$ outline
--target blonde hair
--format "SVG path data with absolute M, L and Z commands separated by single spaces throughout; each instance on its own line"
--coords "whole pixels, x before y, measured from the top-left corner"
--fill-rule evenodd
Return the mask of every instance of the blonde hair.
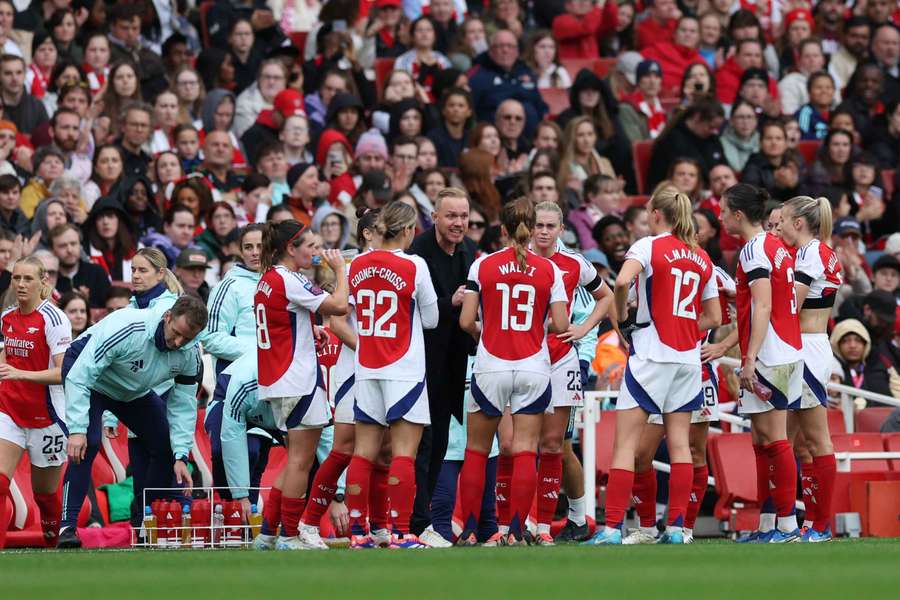
M 500 220 L 511 240 L 519 267 L 524 270 L 526 266 L 528 247 L 534 227 L 536 218 L 535 209 L 532 202 L 526 198 L 520 198 L 505 205 L 500 213 Z
M 810 231 L 815 233 L 820 241 L 829 245 L 833 227 L 831 205 L 828 199 L 824 197 L 813 198 L 809 196 L 797 196 L 787 201 L 783 206 L 794 218 L 799 217 L 805 220 Z
M 136 253 L 136 256 L 141 256 L 158 272 L 163 272 L 163 282 L 168 290 L 173 293 L 180 296 L 184 292 L 183 288 L 174 273 L 168 267 L 168 262 L 163 252 L 156 248 L 148 247 L 139 249 Z
M 535 215 L 539 212 L 543 211 L 546 212 L 551 212 L 557 215 L 562 226 L 564 217 L 562 210 L 556 202 L 548 201 L 543 202 L 539 203 L 534 207 Z
M 53 288 L 47 283 L 47 272 L 42 261 L 36 256 L 33 255 L 19 259 L 13 267 L 23 264 L 31 266 L 35 268 L 38 274 L 38 278 L 41 282 L 40 299 L 45 300 L 49 298 L 52 294 Z
M 446 187 L 438 192 L 434 202 L 434 210 L 438 211 L 443 199 L 450 198 L 458 198 L 465 199 L 470 204 L 469 194 L 463 189 L 456 187 Z
M 679 191 L 673 186 L 666 186 L 655 190 L 650 202 L 649 210 L 659 210 L 668 224 L 672 226 L 672 234 L 681 241 L 692 248 L 696 247 L 696 238 L 692 210 L 692 203 L 689 196 Z
M 399 201 L 393 201 L 381 210 L 375 223 L 375 228 L 379 235 L 386 241 L 396 238 L 401 235 L 404 230 L 416 224 L 417 217 L 416 210 L 407 204 Z

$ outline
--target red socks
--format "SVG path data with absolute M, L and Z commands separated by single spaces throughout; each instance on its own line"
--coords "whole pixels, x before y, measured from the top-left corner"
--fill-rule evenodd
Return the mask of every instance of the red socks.
M 302 498 L 293 498 L 282 496 L 282 505 L 281 509 L 282 517 L 282 535 L 285 537 L 295 537 L 298 533 L 298 523 L 303 512 L 306 501 Z
M 769 460 L 764 446 L 754 444 L 753 448 L 755 456 L 756 466 L 757 490 L 757 500 L 761 508 L 761 512 L 775 512 L 767 510 L 767 504 L 771 504 L 770 497 L 770 484 L 769 486 L 770 475 Z
M 463 522 L 463 530 L 470 532 L 477 531 L 484 492 L 485 478 L 488 454 L 466 449 L 463 464 L 459 478 L 458 493 Z M 500 505 L 500 484 L 498 476 L 497 492 L 498 510 Z M 501 455 L 499 464 L 503 464 L 503 455 Z M 505 523 L 498 517 L 498 524 Z
M 318 526 L 321 519 L 335 495 L 337 488 L 337 481 L 352 459 L 351 455 L 332 451 L 320 466 L 316 474 L 305 510 L 301 518 L 304 524 Z
M 520 539 L 525 530 L 525 524 L 537 487 L 537 469 L 536 462 L 537 452 L 520 452 L 513 456 L 514 465 L 510 488 L 510 510 L 512 514 L 509 522 L 510 532 Z
M 635 509 L 639 518 L 640 527 L 653 527 L 656 522 L 657 477 L 655 470 L 651 467 L 650 469 L 634 474 L 634 482 L 632 492 Z
M 684 528 L 693 529 L 698 514 L 708 487 L 708 465 L 693 466 L 693 478 L 688 506 L 685 517 Z
M 496 490 L 497 514 L 497 519 L 498 525 L 504 526 L 510 522 L 510 502 L 511 498 L 510 493 L 510 486 L 513 469 L 513 456 L 501 454 L 498 461 L 498 468 Z
M 38 506 L 41 519 L 41 527 L 44 535 L 45 545 L 48 547 L 55 547 L 59 531 L 62 507 L 61 502 L 61 498 L 58 492 L 48 494 L 34 494 L 35 502 Z
M 814 496 L 816 507 L 816 518 L 813 527 L 816 531 L 823 532 L 830 526 L 832 511 L 832 503 L 836 474 L 836 462 L 834 454 L 819 456 L 813 458 L 814 476 L 817 484 Z
M 537 506 L 537 521 L 539 525 L 552 525 L 553 518 L 559 499 L 560 483 L 562 472 L 562 453 L 541 453 L 539 462 Z
M 800 472 L 802 497 L 805 507 L 805 511 L 804 520 L 812 522 L 816 521 L 817 511 L 817 503 L 815 491 L 816 486 L 815 463 L 800 463 Z
M 684 527 L 685 517 L 690 496 L 693 478 L 693 465 L 690 463 L 672 463 L 669 481 L 669 501 L 667 525 L 677 527 Z
M 791 445 L 787 440 L 779 440 L 764 447 L 769 460 L 769 464 L 773 467 L 774 488 L 772 494 L 778 517 L 786 517 L 794 514 L 795 507 L 797 472 L 795 459 Z
M 349 464 L 346 480 L 346 501 L 349 514 L 349 521 L 352 535 L 366 535 L 368 531 L 367 519 L 369 504 L 369 491 L 373 467 L 373 463 L 364 457 L 354 455 Z
M 282 492 L 279 488 L 273 486 L 268 495 L 268 501 L 264 504 L 263 521 L 261 532 L 267 535 L 276 535 L 278 531 L 281 521 L 281 514 Z
M 389 521 L 388 517 L 390 508 L 390 497 L 388 491 L 388 482 L 390 467 L 376 464 L 373 464 L 370 481 L 368 502 L 369 526 L 371 530 L 387 529 Z
M 606 527 L 621 529 L 624 521 L 626 511 L 629 505 L 629 501 L 634 482 L 635 475 L 633 471 L 613 468 L 610 471 L 606 488 Z
M 7 499 L 9 496 L 10 480 L 6 475 L 0 474 L 0 549 L 4 549 L 5 545 L 6 534 L 8 527 L 8 522 L 10 515 L 7 509 Z
M 412 512 L 416 490 L 415 471 L 415 458 L 407 456 L 393 456 L 388 481 L 392 523 L 393 532 L 397 535 L 407 535 L 409 531 L 409 523 Z

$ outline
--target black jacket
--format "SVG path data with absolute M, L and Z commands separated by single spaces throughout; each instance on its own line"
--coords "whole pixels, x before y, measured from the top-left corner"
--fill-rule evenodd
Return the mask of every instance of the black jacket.
M 863 132 L 863 147 L 870 152 L 875 155 L 882 169 L 896 169 L 900 160 L 900 136 L 892 136 L 889 131 L 887 119 L 885 113 L 875 116 L 868 129 Z
M 66 277 L 61 271 L 58 275 L 56 286 L 57 291 L 61 294 L 84 286 L 90 291 L 89 300 L 91 308 L 104 308 L 110 282 L 109 277 L 103 268 L 95 264 L 82 260 L 78 264 L 78 269 L 73 278 Z
M 439 320 L 436 328 L 424 331 L 426 354 L 426 370 L 428 381 L 430 405 L 448 410 L 461 422 L 463 414 L 463 403 L 468 356 L 475 348 L 474 340 L 459 327 L 460 307 L 452 306 L 452 297 L 458 287 L 465 284 L 469 269 L 474 261 L 477 249 L 475 243 L 468 238 L 464 238 L 453 257 L 449 257 L 437 244 L 435 229 L 433 227 L 415 238 L 409 249 L 409 253 L 421 256 L 429 266 L 430 274 L 438 300 Z M 451 263 L 458 275 L 453 282 L 446 268 Z
M 714 166 L 725 163 L 724 152 L 718 136 L 714 135 L 704 139 L 695 135 L 683 122 L 673 128 L 661 138 L 657 139 L 653 146 L 648 174 L 647 189 L 652 190 L 661 181 L 666 178 L 668 170 L 674 161 L 680 158 L 688 158 L 696 160 L 700 165 L 702 173 L 708 173 Z
M 741 181 L 767 190 L 773 198 L 780 200 L 785 201 L 797 195 L 798 189 L 803 182 L 804 178 L 804 174 L 802 168 L 799 175 L 798 182 L 798 186 L 791 188 L 781 188 L 776 186 L 775 179 L 775 168 L 769 160 L 762 154 L 758 152 L 750 156 L 741 174 Z
M 443 168 L 457 168 L 459 158 L 465 148 L 469 131 L 468 129 L 460 139 L 456 139 L 452 137 L 442 121 L 441 123 L 427 132 L 426 136 L 434 143 L 437 153 L 438 161 L 438 165 Z

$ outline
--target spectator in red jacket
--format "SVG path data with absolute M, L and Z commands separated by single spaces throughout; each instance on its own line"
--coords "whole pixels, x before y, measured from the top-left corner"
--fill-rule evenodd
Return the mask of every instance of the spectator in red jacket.
M 636 30 L 636 47 L 639 51 L 661 41 L 674 42 L 674 35 L 681 13 L 678 8 L 675 0 L 646 0 L 645 5 L 649 7 L 648 17 L 638 23 Z
M 705 62 L 698 50 L 700 39 L 698 19 L 691 16 L 682 16 L 678 21 L 674 36 L 674 41 L 659 41 L 644 49 L 642 53 L 645 58 L 658 62 L 662 69 L 663 85 L 663 96 L 678 96 L 683 75 L 691 64 Z
M 579 58 L 595 58 L 599 56 L 599 39 L 614 32 L 618 21 L 616 0 L 608 0 L 600 7 L 591 0 L 566 0 L 564 13 L 557 16 L 552 23 L 552 32 L 559 45 L 558 54 L 560 59 Z
M 750 68 L 765 69 L 762 46 L 757 39 L 744 39 L 739 41 L 734 55 L 725 62 L 716 72 L 717 95 L 720 102 L 726 105 L 733 103 L 738 93 L 741 83 L 741 77 L 746 69 Z M 777 83 L 767 74 L 770 94 L 774 99 L 778 97 Z

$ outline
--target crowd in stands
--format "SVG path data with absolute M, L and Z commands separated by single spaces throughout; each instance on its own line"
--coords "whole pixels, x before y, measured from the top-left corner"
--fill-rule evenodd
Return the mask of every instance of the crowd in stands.
M 400 201 L 416 208 L 420 231 L 432 226 L 433 201 L 446 186 L 462 186 L 473 200 L 467 232 L 483 253 L 502 247 L 498 215 L 503 204 L 522 196 L 559 203 L 566 215 L 567 241 L 613 279 L 630 244 L 649 233 L 644 205 L 656 185 L 671 183 L 694 200 L 700 242 L 717 264 L 733 272 L 737 243 L 718 224 L 722 191 L 740 181 L 763 187 L 780 203 L 796 195 L 825 196 L 836 214 L 832 243 L 842 264 L 843 282 L 833 316 L 834 378 L 859 388 L 900 398 L 900 330 L 896 316 L 900 287 L 900 6 L 888 0 L 757 1 L 746 0 L 331 0 L 327 2 L 148 0 L 0 0 L 0 293 L 10 305 L 10 272 L 16 259 L 34 254 L 43 261 L 76 336 L 102 315 L 128 304 L 132 257 L 140 247 L 160 248 L 185 289 L 203 298 L 237 260 L 238 228 L 250 223 L 293 218 L 317 231 L 325 248 L 354 248 L 358 210 Z M 772 228 L 778 229 L 780 204 L 770 206 Z

